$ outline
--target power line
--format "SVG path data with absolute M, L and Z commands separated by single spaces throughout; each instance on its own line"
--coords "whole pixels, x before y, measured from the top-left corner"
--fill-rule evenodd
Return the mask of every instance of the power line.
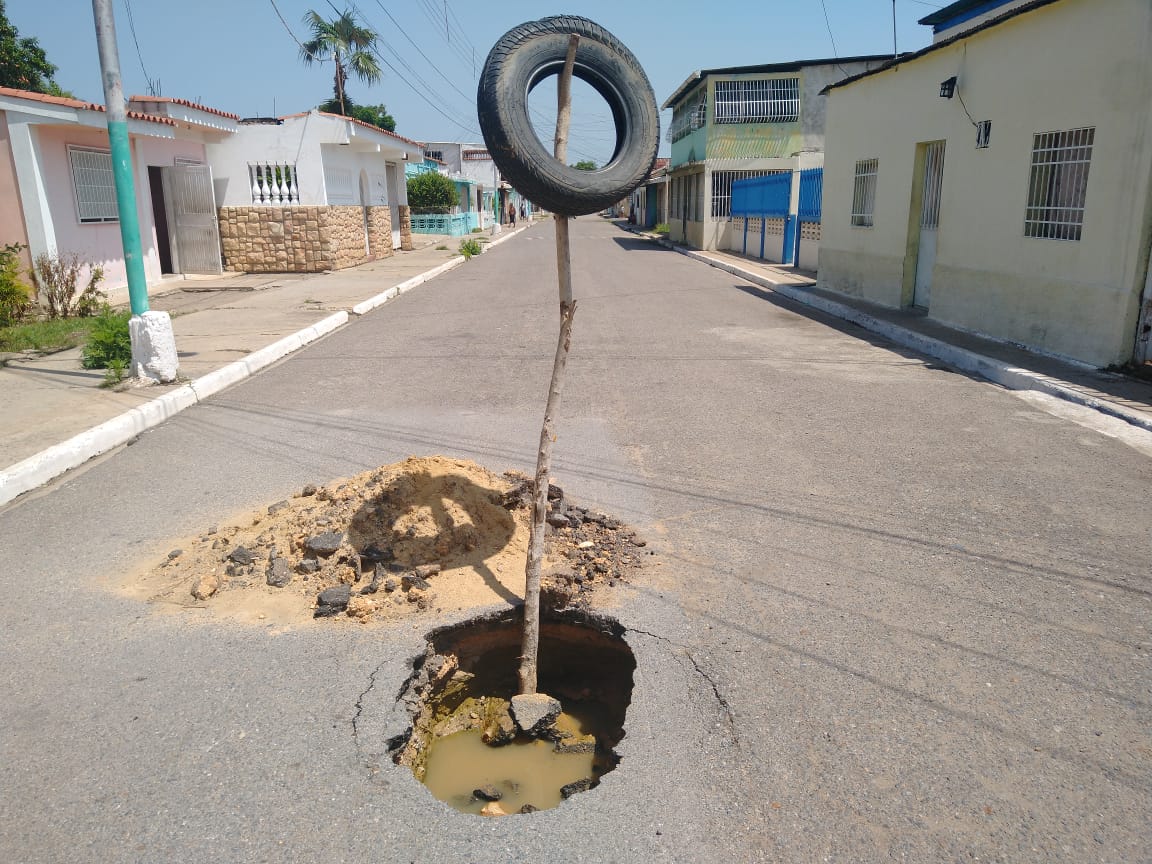
M 832 45 L 834 58 L 838 59 L 839 52 L 835 42 L 826 5 L 825 0 L 821 0 L 821 4 L 827 29 Z M 845 76 L 849 74 L 840 63 L 836 63 L 838 67 Z
M 418 45 L 383 4 L 380 0 L 375 1 L 401 33 L 416 50 L 425 61 L 436 70 L 439 75 L 460 95 L 467 100 L 475 97 L 470 97 L 458 88 L 455 84 L 442 70 L 440 65 L 432 60 Z
M 132 9 L 129 0 L 124 0 L 129 27 L 141 68 L 144 75 L 149 94 L 152 96 L 159 96 L 157 84 L 149 75 L 145 67 L 140 46 L 137 37 Z
M 327 58 L 319 57 L 308 51 L 296 36 L 284 18 L 276 4 L 275 0 L 269 0 L 278 18 L 292 39 L 299 47 L 302 53 L 318 63 L 326 62 Z

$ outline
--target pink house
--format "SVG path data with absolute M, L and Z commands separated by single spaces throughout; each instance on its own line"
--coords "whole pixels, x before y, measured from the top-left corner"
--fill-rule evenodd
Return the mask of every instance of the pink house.
M 104 267 L 106 290 L 127 285 L 111 169 L 105 111 L 103 105 L 0 87 L 0 244 L 15 242 L 27 244 L 31 258 L 43 252 L 77 253 L 86 261 Z M 206 147 L 235 133 L 239 117 L 183 100 L 134 96 L 129 103 L 129 129 L 146 277 L 151 284 L 166 274 L 220 271 L 219 243 L 210 171 L 207 166 Z

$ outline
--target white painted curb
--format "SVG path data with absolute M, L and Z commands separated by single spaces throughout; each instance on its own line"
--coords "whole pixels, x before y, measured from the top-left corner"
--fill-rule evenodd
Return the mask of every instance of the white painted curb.
M 0 506 L 82 464 L 131 440 L 143 432 L 158 425 L 183 410 L 249 377 L 286 356 L 348 323 L 351 315 L 361 316 L 394 298 L 462 264 L 467 259 L 459 256 L 394 286 L 352 307 L 351 312 L 341 311 L 180 387 L 0 471 Z M 521 229 L 517 229 L 486 245 L 490 248 L 515 236 Z
M 960 370 L 978 375 L 1012 390 L 1034 390 L 1093 409 L 1152 432 L 1152 418 L 1126 410 L 1121 406 L 1083 393 L 1066 383 L 904 328 L 847 305 L 782 284 L 724 261 L 713 259 L 697 251 L 678 246 L 660 238 L 659 243 L 681 254 L 732 274 L 778 293 L 796 302 L 857 325 L 903 346 L 936 358 Z

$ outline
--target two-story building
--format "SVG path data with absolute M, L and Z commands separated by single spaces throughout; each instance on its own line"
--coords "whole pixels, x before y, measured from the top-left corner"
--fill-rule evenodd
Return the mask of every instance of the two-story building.
M 871 55 L 828 60 L 815 60 L 702 70 L 692 73 L 661 106 L 674 112 L 667 137 L 671 142 L 669 213 L 670 239 L 702 249 L 730 248 L 730 210 L 732 183 L 737 180 L 819 166 L 823 158 L 826 97 L 820 94 L 828 84 L 889 63 L 891 55 Z

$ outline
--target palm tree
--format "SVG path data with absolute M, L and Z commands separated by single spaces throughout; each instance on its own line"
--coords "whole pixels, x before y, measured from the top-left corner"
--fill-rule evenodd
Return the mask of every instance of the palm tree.
M 341 113 L 346 114 L 345 99 L 345 84 L 349 71 L 368 85 L 376 84 L 382 76 L 382 71 L 376 58 L 372 53 L 377 37 L 374 31 L 359 24 L 351 11 L 346 10 L 340 16 L 330 21 L 323 18 L 315 11 L 308 11 L 303 20 L 310 29 L 311 38 L 301 46 L 301 57 L 306 66 L 328 58 L 322 55 L 330 55 L 335 64 L 335 95 L 341 107 Z

